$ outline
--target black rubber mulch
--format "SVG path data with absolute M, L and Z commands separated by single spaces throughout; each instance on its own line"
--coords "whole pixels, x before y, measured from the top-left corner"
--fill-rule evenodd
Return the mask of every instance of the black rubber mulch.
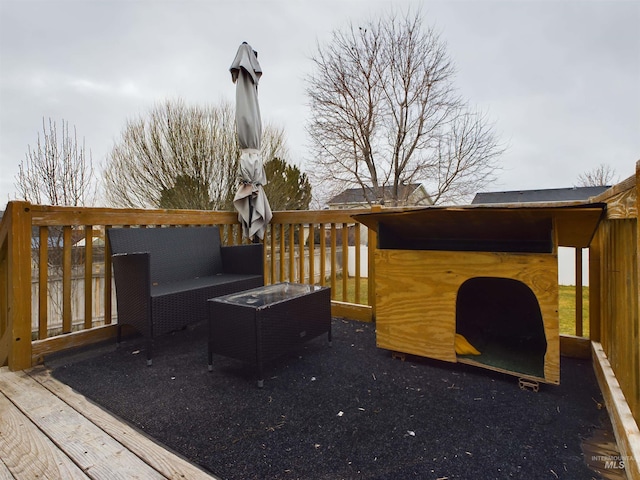
M 543 385 L 537 393 L 519 388 L 517 378 L 470 366 L 411 357 L 404 361 L 392 358 L 389 352 L 376 348 L 374 325 L 333 319 L 333 347 L 329 347 L 323 335 L 268 366 L 264 388 L 258 390 L 253 370 L 234 360 L 216 356 L 214 372 L 207 372 L 206 325 L 200 325 L 156 339 L 153 366 L 147 368 L 142 338 L 128 339 L 118 348 L 111 344 L 81 355 L 59 357 L 48 362 L 55 377 L 174 450 L 223 479 L 503 479 L 590 479 L 598 476 L 586 466 L 580 444 L 607 416 L 598 406 L 603 401 L 590 362 L 562 358 L 561 386 Z

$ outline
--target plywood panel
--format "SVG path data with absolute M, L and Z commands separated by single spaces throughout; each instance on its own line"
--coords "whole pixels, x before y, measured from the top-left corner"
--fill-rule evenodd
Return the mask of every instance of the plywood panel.
M 381 348 L 455 362 L 456 358 L 454 347 L 455 325 L 455 299 L 459 280 L 454 273 L 441 273 L 439 267 L 435 269 L 427 262 L 433 252 L 394 250 L 376 250 L 376 331 L 377 345 Z M 433 281 L 434 273 L 439 275 L 438 281 Z
M 376 314 L 378 347 L 448 361 L 456 361 L 454 343 L 456 319 L 456 301 L 458 290 L 466 280 L 477 277 L 489 277 L 508 278 L 520 281 L 532 290 L 540 305 L 547 345 L 544 366 L 545 381 L 559 384 L 559 337 L 558 314 L 557 259 L 556 254 L 513 254 L 485 252 L 465 252 L 376 250 Z

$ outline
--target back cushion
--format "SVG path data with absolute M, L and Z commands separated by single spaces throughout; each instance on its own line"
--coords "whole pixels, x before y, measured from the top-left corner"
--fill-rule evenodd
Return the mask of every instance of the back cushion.
M 150 252 L 151 282 L 156 283 L 164 283 L 191 278 L 210 276 L 222 272 L 220 236 L 218 227 L 168 227 L 164 228 L 149 228 L 109 229 L 108 233 L 112 254 L 123 253 Z

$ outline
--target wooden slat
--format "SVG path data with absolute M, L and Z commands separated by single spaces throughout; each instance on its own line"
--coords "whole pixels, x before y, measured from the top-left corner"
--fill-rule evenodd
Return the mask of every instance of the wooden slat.
M 320 234 L 319 232 L 320 242 L 320 284 L 325 287 L 326 281 L 326 235 L 325 224 L 321 223 L 319 226 Z
M 47 337 L 48 327 L 48 278 L 49 274 L 48 267 L 48 227 L 39 227 L 39 260 L 38 283 L 39 287 L 38 312 L 38 338 L 42 339 Z
M 287 278 L 288 278 L 290 282 L 295 282 L 295 228 L 293 224 L 289 224 L 288 237 L 289 261 L 289 269 Z
M 104 311 L 104 324 L 107 325 L 112 323 L 112 265 L 110 245 L 106 235 L 106 231 L 111 225 L 105 225 L 104 250 L 104 289 L 103 293 Z
M 315 224 L 309 224 L 309 245 L 308 249 L 309 267 L 309 284 L 315 284 Z
M 298 238 L 298 250 L 299 260 L 298 264 L 299 272 L 299 283 L 306 283 L 305 280 L 305 243 L 304 239 L 305 225 L 299 223 L 298 228 L 299 235 Z
M 348 244 L 348 227 L 346 223 L 343 223 L 342 226 L 341 238 L 342 246 L 342 301 L 346 302 L 348 298 Z
M 355 242 L 354 240 L 355 247 L 354 252 L 355 250 L 355 296 L 354 303 L 359 304 L 361 300 L 360 284 L 361 278 L 361 251 L 361 240 L 360 235 L 361 225 L 357 222 L 354 227 L 355 231 Z
M 72 323 L 71 290 L 72 264 L 72 228 L 66 225 L 63 230 L 63 289 L 62 293 L 63 299 L 63 333 L 67 333 L 71 332 Z
M 23 372 L 6 372 L 0 373 L 0 389 L 19 410 L 25 415 L 81 468 L 87 475 L 96 480 L 129 479 L 133 478 L 148 479 L 161 479 L 166 478 L 129 451 L 113 438 Z
M 13 478 L 21 480 L 30 480 L 39 478 L 58 479 L 89 479 L 72 460 L 68 457 L 28 418 L 4 395 L 0 392 L 0 459 L 0 478 Z M 10 373 L 0 373 L 0 375 L 6 375 Z
M 330 235 L 331 271 L 331 298 L 335 300 L 336 284 L 336 276 L 337 254 L 336 227 L 335 223 L 331 223 Z
M 90 225 L 85 226 L 84 271 L 84 328 L 88 329 L 92 327 L 93 305 L 93 227 Z
M 280 238 L 280 259 L 279 263 L 280 267 L 280 274 L 279 281 L 285 281 L 286 277 L 285 276 L 285 229 L 283 224 L 280 224 L 280 230 L 279 228 Z
M 582 248 L 576 247 L 575 250 L 575 336 L 583 336 L 583 287 L 583 273 L 582 262 L 583 264 Z
M 210 479 L 214 478 L 206 472 L 175 454 L 170 452 L 145 435 L 116 419 L 104 410 L 77 393 L 69 387 L 54 379 L 44 367 L 38 367 L 29 372 L 32 378 L 71 407 L 82 414 L 149 465 L 166 477 L 173 479 L 183 478 L 191 480 Z

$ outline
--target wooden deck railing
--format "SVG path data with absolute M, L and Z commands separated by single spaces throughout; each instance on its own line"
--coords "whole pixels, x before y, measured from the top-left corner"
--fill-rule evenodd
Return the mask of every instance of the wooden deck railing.
M 106 228 L 219 225 L 225 245 L 242 243 L 240 225 L 235 212 L 178 211 L 39 206 L 23 202 L 9 202 L 0 229 L 0 365 L 7 364 L 13 370 L 23 369 L 40 362 L 45 354 L 110 338 L 115 335 L 115 297 L 111 275 L 111 260 L 104 234 Z M 338 210 L 275 212 L 263 242 L 265 253 L 265 284 L 286 281 L 330 285 L 332 289 L 332 314 L 368 321 L 372 319 L 372 282 L 361 274 L 361 264 L 367 263 L 375 245 L 374 236 L 356 224 L 350 216 L 370 209 L 360 210 Z
M 46 354 L 115 337 L 115 307 L 108 244 L 103 239 L 106 228 L 218 225 L 222 227 L 223 243 L 241 244 L 241 231 L 235 212 L 118 209 L 40 206 L 16 201 L 8 204 L 0 225 L 0 364 L 15 370 L 25 369 L 40 362 Z M 640 165 L 638 161 L 635 174 L 591 201 L 607 203 L 607 214 L 597 231 L 589 250 L 589 337 L 593 341 L 594 361 L 602 385 L 606 376 L 616 379 L 615 391 L 609 396 L 618 398 L 630 413 L 620 413 L 635 422 L 635 432 L 640 421 L 640 291 L 638 286 L 640 258 L 637 185 L 640 181 Z M 288 281 L 328 285 L 332 287 L 332 314 L 368 321 L 375 317 L 373 256 L 376 236 L 354 222 L 351 216 L 369 209 L 275 212 L 263 243 L 265 254 L 265 283 Z M 582 250 L 576 252 L 576 336 L 581 337 L 583 332 L 580 288 Z M 622 433 L 630 439 L 627 443 L 632 452 L 640 442 L 636 433 Z M 600 356 L 606 359 L 607 371 L 599 370 Z M 361 273 L 365 262 L 368 266 L 368 277 Z

